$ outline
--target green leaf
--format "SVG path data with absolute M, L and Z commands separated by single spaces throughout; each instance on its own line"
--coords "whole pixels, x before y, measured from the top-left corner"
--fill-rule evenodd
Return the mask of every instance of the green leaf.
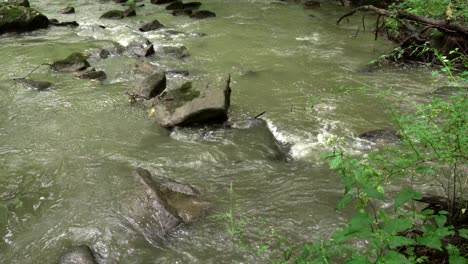
M 393 249 L 404 246 L 410 245 L 415 243 L 415 240 L 400 236 L 392 236 L 390 237 L 389 238 L 387 242 L 389 247 L 389 248 Z
M 408 220 L 403 218 L 399 218 L 397 219 L 393 219 L 388 221 L 384 227 L 383 230 L 388 233 L 391 234 L 395 234 L 406 230 L 411 228 L 412 227 L 412 223 Z
M 337 208 L 340 209 L 346 208 L 353 200 L 354 198 L 352 195 L 346 194 L 340 202 L 338 203 Z
M 450 255 L 449 258 L 449 264 L 466 264 L 467 262 L 467 260 L 463 257 L 462 256 Z
M 351 259 L 345 262 L 345 264 L 371 264 L 374 262 L 369 261 L 366 257 L 359 255 L 353 255 Z
M 283 255 L 285 261 L 286 259 L 286 261 L 290 259 L 292 255 L 292 253 L 289 249 L 285 249 L 287 250 L 284 250 Z
M 257 255 L 259 255 L 259 256 L 264 254 L 269 248 L 269 246 L 267 245 L 262 245 L 258 251 L 257 250 Z
M 375 199 L 382 200 L 386 199 L 385 198 L 385 196 L 375 188 L 373 186 L 369 185 L 365 185 L 364 187 L 363 185 L 362 191 L 371 197 Z
M 387 254 L 382 257 L 382 261 L 378 263 L 393 264 L 400 264 L 409 263 L 408 259 L 403 255 L 397 252 L 393 251 L 388 251 Z
M 459 235 L 463 238 L 468 239 L 468 229 L 458 229 L 458 231 Z
M 430 248 L 438 249 L 438 250 L 442 251 L 441 245 L 442 247 L 441 238 L 436 235 L 432 232 L 429 233 L 422 237 L 419 237 L 415 240 L 421 244 Z
M 409 189 L 402 189 L 398 194 L 396 198 L 395 199 L 394 205 L 395 209 L 396 209 L 400 207 L 408 202 L 413 200 L 416 199 L 421 199 L 422 197 L 423 196 L 419 193 Z
M 449 263 L 452 264 L 466 264 L 467 262 L 467 261 L 464 257 L 460 256 L 460 250 L 455 246 L 451 244 L 448 244 L 446 247 L 447 251 L 449 255 Z
M 334 170 L 338 168 L 341 165 L 342 161 L 342 157 L 341 155 L 337 155 L 330 163 L 330 169 Z

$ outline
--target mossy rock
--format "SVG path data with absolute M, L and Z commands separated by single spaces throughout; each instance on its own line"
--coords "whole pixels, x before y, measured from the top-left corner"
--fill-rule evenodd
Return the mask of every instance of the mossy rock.
M 90 65 L 86 58 L 83 54 L 79 53 L 73 53 L 66 58 L 67 59 L 57 61 L 52 64 L 51 68 L 56 71 L 65 72 L 74 72 L 86 69 L 86 68 L 90 67 Z
M 116 10 L 112 10 L 107 12 L 106 12 L 102 15 L 101 15 L 100 19 L 122 19 L 124 16 L 124 11 Z
M 224 123 L 228 118 L 228 111 L 230 104 L 230 96 L 231 92 L 230 85 L 230 78 L 217 77 L 217 78 L 205 80 L 197 80 L 192 83 L 190 82 L 183 84 L 180 88 L 169 91 L 157 101 L 154 106 L 154 117 L 163 127 L 170 128 L 177 126 L 194 126 L 216 124 Z
M 185 82 L 180 88 L 173 90 L 169 91 L 166 96 L 166 98 L 173 98 L 173 100 L 168 102 L 168 109 L 172 112 L 177 108 L 194 99 L 200 96 L 200 91 L 193 89 L 193 87 L 192 82 Z
M 0 34 L 11 32 L 21 32 L 30 31 L 42 28 L 47 28 L 49 25 L 49 21 L 47 17 L 34 9 L 28 7 L 12 5 L 8 3 L 0 3 Z
M 5 2 L 12 5 L 19 6 L 30 7 L 30 4 L 28 0 L 8 0 Z

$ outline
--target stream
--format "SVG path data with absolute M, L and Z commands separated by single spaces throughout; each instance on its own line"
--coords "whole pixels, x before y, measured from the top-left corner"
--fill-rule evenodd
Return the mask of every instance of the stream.
M 75 28 L 57 27 L 21 34 L 0 35 L 0 187 L 0 263 L 55 263 L 65 249 L 76 244 L 87 244 L 108 263 L 270 263 L 278 257 L 274 252 L 258 257 L 256 252 L 272 231 L 279 237 L 292 243 L 311 242 L 327 236 L 351 215 L 334 209 L 343 192 L 339 176 L 331 172 L 322 156 L 334 150 L 329 141 L 340 137 L 338 148 L 354 153 L 364 153 L 372 147 L 372 143 L 356 138 L 359 134 L 376 129 L 390 127 L 392 123 L 386 112 L 389 103 L 378 92 L 389 90 L 413 101 L 423 101 L 436 86 L 428 70 L 395 68 L 368 72 L 361 71 L 366 65 L 395 46 L 381 38 L 374 40 L 371 19 L 365 33 L 362 29 L 355 38 L 360 19 L 359 15 L 338 26 L 334 21 L 350 9 L 339 5 L 339 1 L 325 1 L 319 9 L 305 10 L 300 5 L 275 3 L 270 0 L 203 0 L 202 8 L 215 12 L 218 17 L 201 20 L 173 16 L 161 6 L 144 1 L 145 6 L 136 9 L 138 16 L 119 20 L 100 20 L 99 16 L 107 10 L 124 8 L 112 2 L 77 0 L 31 0 L 31 6 L 49 17 L 64 21 L 76 20 L 81 26 Z M 261 137 L 238 132 L 213 132 L 200 137 L 197 131 L 176 130 L 171 132 L 150 121 L 146 110 L 129 106 L 126 94 L 136 81 L 131 66 L 141 59 L 115 55 L 105 60 L 89 60 L 92 66 L 107 73 L 107 79 L 102 82 L 78 79 L 70 74 L 55 73 L 43 65 L 30 76 L 54 83 L 53 89 L 40 92 L 14 82 L 14 78 L 23 77 L 40 64 L 62 59 L 74 52 L 85 52 L 120 44 L 124 46 L 144 38 L 149 39 L 156 47 L 185 45 L 191 54 L 189 58 L 181 59 L 158 53 L 145 60 L 165 70 L 187 70 L 196 78 L 232 74 L 231 118 L 242 120 L 266 111 L 263 116 L 276 139 L 290 146 L 291 162 L 278 161 L 269 156 Z M 130 173 L 139 166 L 159 175 L 195 186 L 210 205 L 208 215 L 174 233 L 165 243 L 154 245 L 123 223 L 119 209 L 131 195 L 128 185 Z M 227 232 L 225 223 L 214 217 L 234 208 L 237 218 L 245 222 L 242 238 L 233 241 Z M 143 33 L 138 31 L 139 25 L 157 18 L 166 28 Z M 58 11 L 68 5 L 75 6 L 76 14 L 64 15 Z M 343 93 L 343 88 L 367 87 L 367 92 Z M 168 83 L 175 79 L 186 77 L 168 76 Z M 231 183 L 234 191 L 229 195 Z

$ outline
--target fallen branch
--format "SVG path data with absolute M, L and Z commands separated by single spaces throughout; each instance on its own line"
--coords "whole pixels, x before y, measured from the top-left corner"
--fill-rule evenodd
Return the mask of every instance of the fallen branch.
M 463 26 L 458 24 L 452 24 L 447 21 L 437 20 L 412 14 L 402 11 L 398 11 L 394 12 L 383 9 L 370 5 L 364 5 L 366 6 L 361 6 L 344 15 L 337 20 L 338 25 L 343 19 L 353 15 L 359 11 L 365 12 L 369 12 L 375 14 L 379 16 L 383 16 L 391 18 L 398 20 L 405 20 L 412 21 L 417 23 L 427 25 L 436 28 L 440 29 L 446 32 L 453 32 L 461 34 L 468 37 L 468 27 Z

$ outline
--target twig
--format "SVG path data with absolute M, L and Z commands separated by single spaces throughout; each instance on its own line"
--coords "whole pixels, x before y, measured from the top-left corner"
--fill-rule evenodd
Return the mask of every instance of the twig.
M 264 111 L 254 117 L 254 119 L 257 119 L 266 113 L 266 111 Z

